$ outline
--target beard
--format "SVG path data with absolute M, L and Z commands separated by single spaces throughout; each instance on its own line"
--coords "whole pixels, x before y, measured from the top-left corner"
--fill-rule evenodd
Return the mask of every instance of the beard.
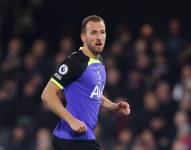
M 88 44 L 87 46 L 91 52 L 95 55 L 101 54 L 102 53 L 104 48 L 104 44 L 103 44 L 99 46 L 93 45 L 95 46 Z

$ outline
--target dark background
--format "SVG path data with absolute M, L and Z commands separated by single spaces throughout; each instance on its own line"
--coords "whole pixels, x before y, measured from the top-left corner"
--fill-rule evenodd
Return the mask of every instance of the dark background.
M 143 24 L 147 23 L 151 23 L 156 29 L 158 33 L 156 33 L 165 36 L 167 32 L 168 21 L 173 18 L 178 18 L 182 24 L 183 34 L 186 35 L 190 35 L 191 27 L 190 29 L 191 24 L 190 20 L 191 16 L 190 10 L 190 6 L 187 1 L 152 1 L 148 0 L 140 1 L 142 0 L 110 1 L 103 1 L 99 0 L 95 1 L 90 0 L 88 1 L 68 0 L 70 1 L 59 0 L 53 1 L 55 0 L 0 0 L 1 4 L 1 21 L 0 27 L 1 39 L 5 41 L 1 43 L 6 43 L 11 36 L 18 35 L 26 37 L 25 40 L 29 38 L 28 33 L 30 36 L 30 38 L 45 37 L 52 42 L 56 41 L 61 35 L 66 34 L 73 34 L 76 38 L 76 42 L 79 43 L 80 24 L 83 18 L 89 15 L 95 14 L 99 15 L 105 19 L 107 27 L 108 33 L 108 40 L 110 40 L 112 36 L 115 36 L 115 32 L 114 29 L 120 24 L 124 23 L 128 25 L 135 36 L 138 34 L 139 27 Z M 16 13 L 17 17 L 27 14 L 28 11 L 32 20 L 30 27 L 22 27 L 18 32 L 16 20 Z M 32 2 L 37 4 L 31 6 Z

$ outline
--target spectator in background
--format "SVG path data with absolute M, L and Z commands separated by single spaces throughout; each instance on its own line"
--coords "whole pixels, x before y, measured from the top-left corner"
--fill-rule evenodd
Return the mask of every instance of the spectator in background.
M 6 147 L 6 150 L 24 150 L 29 149 L 30 142 L 27 136 L 27 132 L 25 128 L 21 126 L 17 126 L 19 127 L 15 127 L 12 132 L 12 134 L 9 142 L 8 140 L 5 147 Z
M 191 63 L 191 44 L 189 43 L 186 45 L 185 46 L 181 51 L 179 56 L 178 57 L 179 66 L 180 64 L 181 66 L 185 64 L 190 64 L 191 65 L 190 61 Z
M 39 38 L 37 39 L 33 42 L 30 54 L 35 58 L 36 64 L 37 65 L 38 65 L 39 72 L 40 70 L 41 72 L 45 71 L 44 74 L 50 73 L 49 72 L 52 61 L 49 61 L 49 59 L 51 55 L 51 53 L 48 46 L 47 41 L 46 43 L 45 39 L 41 38 Z M 41 71 L 42 70 L 44 71 Z
M 157 148 L 157 143 L 155 137 L 152 132 L 153 131 L 148 130 L 144 130 L 141 134 L 140 136 L 141 142 L 145 145 L 143 146 L 147 149 L 145 150 L 156 150 Z
M 122 44 L 122 45 L 124 49 L 128 49 L 128 48 L 130 45 L 132 38 L 132 34 L 130 30 L 128 25 L 126 24 L 121 24 L 116 30 L 116 37 L 118 37 L 114 40 L 116 41 Z
M 191 114 L 191 91 L 189 91 L 189 92 L 184 95 L 184 96 L 180 101 L 179 105 L 179 109 L 188 113 L 189 114 Z
M 154 57 L 161 56 L 166 56 L 166 52 L 167 54 L 166 49 L 166 45 L 162 39 L 156 38 L 152 41 L 152 43 L 151 47 L 152 51 Z
M 112 45 L 112 43 L 117 43 L 121 46 L 119 46 L 121 50 L 122 51 L 118 60 L 117 59 L 118 63 L 118 64 L 123 74 L 125 74 L 126 71 L 130 69 L 130 67 L 131 63 L 129 62 L 132 62 L 134 51 L 133 53 L 132 38 L 132 34 L 128 25 L 127 24 L 123 24 L 118 27 L 116 33 L 116 37 L 115 35 L 116 39 L 109 45 Z
M 148 52 L 148 48 L 149 50 L 148 44 L 145 39 L 140 38 L 136 40 L 134 44 L 134 50 L 135 56 L 134 57 L 139 55 L 142 54 L 147 54 Z
M 45 128 L 41 128 L 37 130 L 36 135 L 36 141 L 35 148 L 33 149 L 38 150 L 53 150 L 52 146 L 51 137 L 51 131 L 50 133 L 49 129 Z
M 168 52 L 172 59 L 177 57 L 183 47 L 183 46 L 185 42 L 185 41 L 181 34 L 182 34 L 181 31 L 182 33 L 181 25 L 180 21 L 177 19 L 173 19 L 169 21 L 169 27 L 168 25 L 169 33 L 169 34 L 166 40 L 167 48 Z
M 21 39 L 18 37 L 14 37 L 9 41 L 7 53 L 6 54 L 4 60 L 0 66 L 1 67 L 1 71 L 4 73 L 12 71 L 15 69 L 19 69 L 17 68 L 19 67 L 21 63 L 21 59 L 23 51 L 23 48 Z
M 113 42 L 111 45 L 111 46 L 110 50 L 111 54 L 112 55 L 119 59 L 123 57 L 124 55 L 124 49 L 121 43 L 117 42 Z
M 154 134 L 155 129 L 156 130 L 161 130 L 165 123 L 163 118 L 162 117 L 160 110 L 160 105 L 155 94 L 151 91 L 147 91 L 149 92 L 145 92 L 144 99 L 143 98 L 144 102 L 143 107 L 141 111 L 142 112 L 136 112 L 136 113 L 133 120 L 134 122 L 132 123 L 136 125 L 133 128 L 133 129 L 135 133 L 139 133 L 145 129 L 149 128 L 150 129 L 151 129 Z
M 40 66 L 39 64 L 38 66 L 38 61 L 36 57 L 31 53 L 30 52 L 26 54 L 23 59 L 23 66 L 21 67 L 20 68 L 18 72 L 18 78 L 21 83 L 21 84 L 25 84 L 25 82 L 27 82 L 33 74 L 38 73 L 36 72 L 41 72 L 46 71 L 48 70 L 43 70 Z
M 110 98 L 113 99 L 114 99 L 122 95 L 122 91 L 120 90 L 121 88 L 120 86 L 122 81 L 121 77 L 121 73 L 120 72 L 117 68 L 111 68 L 107 70 L 107 83 L 105 89 L 108 93 Z
M 39 98 L 40 96 L 38 91 L 41 89 L 40 87 L 42 80 L 42 76 L 39 74 L 33 74 L 29 79 L 23 86 L 21 98 L 19 100 L 19 105 L 17 107 L 18 109 L 17 114 L 18 112 L 18 117 L 17 119 L 24 117 L 27 117 L 31 123 L 31 125 L 36 114 L 38 108 L 40 104 L 40 100 Z
M 172 96 L 174 99 L 175 100 L 179 102 L 187 93 L 190 93 L 191 86 L 190 88 L 191 82 L 191 66 L 187 64 L 186 64 L 182 66 L 181 69 L 180 78 L 179 82 L 176 83 L 173 90 L 173 94 Z
M 106 70 L 108 70 L 113 68 L 117 68 L 117 63 L 115 57 L 111 55 L 107 56 L 105 58 L 104 64 L 105 62 Z
M 30 53 L 25 55 L 23 64 L 24 64 L 23 68 L 23 72 L 30 74 L 34 73 L 38 68 L 37 66 L 37 62 L 38 64 L 37 60 L 33 54 Z
M 157 144 L 156 139 L 151 131 L 147 129 L 143 130 L 140 134 L 137 134 L 130 150 L 157 150 Z
M 134 54 L 134 59 L 133 59 L 135 63 L 132 67 L 133 68 L 135 68 L 141 72 L 139 73 L 144 73 L 142 74 L 147 73 L 148 75 L 149 71 L 150 67 L 151 67 L 151 62 L 149 54 L 148 56 L 149 52 L 149 49 L 147 41 L 144 39 L 139 39 L 135 41 L 134 48 L 135 56 Z
M 125 84 L 123 89 L 123 93 L 125 94 L 123 94 L 126 98 L 127 96 L 130 104 L 131 104 L 132 108 L 134 108 L 133 111 L 136 112 L 141 109 L 142 105 L 142 98 L 144 90 L 142 89 L 145 87 L 144 84 L 144 79 L 142 75 L 141 77 L 141 73 L 137 70 L 133 70 L 129 71 L 126 75 Z M 137 94 L 138 93 L 140 94 Z
M 118 133 L 117 138 L 117 142 L 115 146 L 112 150 L 126 150 L 130 149 L 131 146 L 133 141 L 133 135 L 131 130 L 126 128 L 123 129 Z
M 151 41 L 154 36 L 154 27 L 150 24 L 145 24 L 141 26 L 140 31 L 140 38 L 142 38 L 148 41 L 148 43 L 150 39 Z
M 114 59 L 116 67 L 122 72 L 124 72 L 126 68 L 125 54 L 125 50 L 122 44 L 118 41 L 114 41 L 113 43 L 112 41 L 110 48 L 109 46 L 109 50 L 106 50 L 105 54 L 106 58 L 113 59 Z
M 138 55 L 137 54 L 136 61 L 135 59 L 136 63 L 135 65 L 136 69 L 137 69 L 144 75 L 145 73 L 145 76 L 150 73 L 151 66 L 151 62 L 150 58 L 147 54 L 143 53 Z
M 36 115 L 34 122 L 35 122 L 35 127 L 36 129 L 41 128 L 47 128 L 53 130 L 53 129 L 58 121 L 59 121 L 59 118 L 54 114 L 48 110 L 47 106 L 42 103 L 41 103 L 40 107 L 37 108 Z
M 165 43 L 161 40 L 160 39 L 157 39 L 153 40 L 152 46 L 153 60 L 152 59 L 153 63 L 152 74 L 151 74 L 153 79 L 155 80 L 152 82 L 157 82 L 162 79 L 169 79 L 170 73 L 169 64 L 168 60 L 166 56 L 166 47 Z
M 136 70 L 138 70 L 142 77 L 144 81 L 146 89 L 147 88 L 151 88 L 153 86 L 152 79 L 150 76 L 150 75 L 152 71 L 152 65 L 150 56 L 148 54 L 142 53 L 143 54 L 138 54 L 140 55 L 136 56 L 135 62 L 135 66 L 134 66 Z
M 0 85 L 0 121 L 0 127 L 10 127 L 14 125 L 14 120 L 16 116 L 15 117 L 17 107 L 14 106 L 18 106 L 17 104 L 17 100 L 14 98 L 18 96 L 19 87 L 17 82 L 16 81 L 12 79 L 12 80 L 8 78 L 9 79 L 4 79 L 4 80 Z
M 165 132 L 165 130 L 168 130 L 167 125 L 170 126 L 172 126 L 172 117 L 170 116 L 173 116 L 177 108 L 177 104 L 172 98 L 171 89 L 169 83 L 165 81 L 161 81 L 159 82 L 158 82 L 156 86 L 155 93 L 160 105 L 160 109 L 164 120 L 165 122 L 165 127 L 163 128 L 163 132 L 161 131 L 162 134 L 166 133 Z
M 60 46 L 59 49 L 60 52 L 64 54 L 62 55 L 65 55 L 65 57 L 69 55 L 73 50 L 75 47 L 74 41 L 72 37 L 73 36 L 65 36 L 61 37 L 59 45 Z
M 172 150 L 190 150 L 190 147 L 186 145 L 185 145 L 182 143 L 178 142 L 174 142 L 172 148 Z
M 45 40 L 40 38 L 41 39 L 36 39 L 32 45 L 31 54 L 36 58 L 38 62 L 41 61 L 43 61 L 45 59 L 46 53 L 48 53 L 46 44 Z
M 174 122 L 176 129 L 177 132 L 175 132 L 175 138 L 173 146 L 172 145 L 173 150 L 178 150 L 178 148 L 181 148 L 181 150 L 189 150 L 191 147 L 191 130 L 189 117 L 187 113 L 183 111 L 177 111 L 177 113 L 176 113 L 174 118 Z
M 60 40 L 59 46 L 59 50 L 57 54 L 54 56 L 53 64 L 52 68 L 53 66 L 54 70 L 58 68 L 59 66 L 63 61 L 64 60 L 66 59 L 68 55 L 72 53 L 73 49 L 75 46 L 74 42 L 71 36 L 63 36 Z

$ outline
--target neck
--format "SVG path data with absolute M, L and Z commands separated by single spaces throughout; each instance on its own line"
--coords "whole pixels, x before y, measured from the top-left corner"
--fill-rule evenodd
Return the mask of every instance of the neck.
M 85 55 L 91 58 L 97 59 L 98 55 L 94 54 L 86 45 L 83 45 L 82 50 Z

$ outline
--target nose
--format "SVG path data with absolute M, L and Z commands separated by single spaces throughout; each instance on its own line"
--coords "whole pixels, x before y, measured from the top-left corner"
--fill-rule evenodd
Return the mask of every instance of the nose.
M 101 40 L 102 38 L 103 40 L 103 35 L 101 33 L 97 33 L 97 39 Z

